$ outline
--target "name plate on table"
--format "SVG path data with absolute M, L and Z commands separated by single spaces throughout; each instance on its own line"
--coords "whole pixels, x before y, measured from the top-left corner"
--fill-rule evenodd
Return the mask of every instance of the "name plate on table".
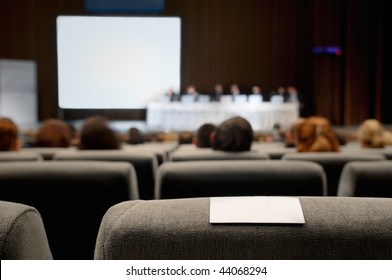
M 210 197 L 210 223 L 240 223 L 285 224 L 304 224 L 305 220 L 299 198 L 297 197 L 269 197 L 254 196 L 250 197 Z

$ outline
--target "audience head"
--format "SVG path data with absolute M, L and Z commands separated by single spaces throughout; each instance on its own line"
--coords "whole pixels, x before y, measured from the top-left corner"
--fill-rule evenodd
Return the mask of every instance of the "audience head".
M 253 140 L 254 136 L 252 127 L 250 123 L 245 119 L 239 116 L 237 116 L 226 120 L 222 123 L 215 129 L 215 133 L 213 139 L 212 146 L 213 150 L 219 150 L 235 152 L 245 151 L 249 151 L 251 147 Z
M 178 143 L 181 144 L 192 144 L 193 142 L 193 133 L 189 131 L 184 131 L 180 133 L 178 139 Z
M 35 146 L 38 147 L 69 147 L 72 139 L 72 132 L 70 126 L 66 123 L 60 120 L 56 119 L 47 119 L 42 125 L 38 131 L 36 135 Z
M 295 125 L 296 146 L 297 152 L 336 152 L 340 150 L 340 146 L 338 141 L 331 127 L 330 122 L 326 118 L 319 116 L 312 116 L 300 122 Z
M 134 145 L 141 144 L 146 142 L 145 136 L 143 134 L 138 128 L 132 127 L 131 127 L 128 132 L 128 136 L 127 143 L 130 144 Z
M 383 140 L 384 146 L 391 146 L 392 144 L 392 131 L 386 130 L 385 130 L 383 134 Z
M 381 148 L 384 146 L 383 137 L 384 129 L 382 125 L 378 120 L 374 119 L 367 119 L 361 124 L 358 130 L 358 136 L 357 134 L 358 141 L 362 147 L 369 148 Z
M 193 133 L 189 131 L 185 131 L 181 132 L 178 136 L 178 143 L 181 144 L 192 144 L 193 142 Z
M 207 148 L 211 147 L 212 141 L 212 140 L 211 136 L 216 127 L 214 124 L 209 123 L 205 123 L 198 128 L 196 138 L 195 145 L 200 148 Z
M 80 144 L 79 148 L 82 150 L 91 150 L 98 149 L 96 150 L 109 149 L 120 149 L 120 141 L 115 131 L 110 128 L 105 118 L 100 116 L 94 116 L 86 119 L 81 129 L 80 136 Z
M 0 117 L 0 151 L 16 151 L 20 149 L 20 144 L 19 137 L 18 135 L 19 131 L 17 126 L 11 119 L 2 117 L 1 119 Z

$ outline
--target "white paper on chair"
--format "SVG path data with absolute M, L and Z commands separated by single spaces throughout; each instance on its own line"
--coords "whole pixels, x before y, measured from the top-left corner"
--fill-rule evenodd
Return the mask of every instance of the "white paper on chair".
M 301 205 L 298 197 L 269 197 L 254 196 L 250 197 L 210 197 L 210 223 L 255 223 L 272 224 L 304 224 L 305 221 Z

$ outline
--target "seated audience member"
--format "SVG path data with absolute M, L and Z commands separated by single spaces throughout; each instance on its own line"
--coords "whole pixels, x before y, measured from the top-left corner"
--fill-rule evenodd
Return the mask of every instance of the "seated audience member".
M 12 120 L 8 118 L 4 117 L 0 118 L 0 151 L 16 151 L 20 150 L 21 146 L 20 140 L 19 137 L 19 130 L 17 126 Z
M 195 145 L 200 148 L 210 148 L 211 146 L 212 140 L 211 136 L 214 131 L 216 127 L 214 124 L 209 123 L 205 123 L 198 128 L 196 137 L 195 141 Z
M 295 125 L 295 130 L 296 148 L 298 152 L 338 152 L 340 149 L 340 145 L 331 127 L 330 122 L 326 118 L 319 116 L 312 116 L 299 123 Z
M 386 130 L 385 130 L 383 134 L 383 138 L 384 146 L 391 146 L 392 144 L 392 131 Z
M 178 143 L 181 144 L 193 144 L 194 138 L 194 136 L 192 132 L 188 131 L 182 131 L 178 136 Z
M 86 119 L 84 123 L 81 128 L 80 135 L 80 142 L 79 149 L 84 150 L 91 150 L 114 149 L 120 149 L 120 141 L 118 136 L 114 130 L 110 128 L 105 118 L 100 116 L 94 116 Z
M 385 131 L 384 127 L 383 126 L 378 120 L 374 119 L 368 119 L 363 122 L 362 123 L 358 129 L 357 138 L 360 145 L 365 148 L 383 148 L 385 144 L 383 143 L 389 138 L 388 135 L 389 133 Z
M 128 138 L 126 142 L 129 144 L 134 145 L 141 144 L 146 142 L 146 139 L 142 132 L 137 128 L 133 127 L 131 127 L 128 132 Z
M 184 131 L 180 133 L 178 137 L 178 143 L 181 144 L 192 144 L 194 140 L 194 136 L 192 132 L 188 131 Z
M 72 136 L 72 132 L 70 126 L 66 123 L 60 120 L 56 119 L 47 119 L 42 125 L 38 131 L 36 135 L 35 144 L 36 147 L 69 147 L 71 144 Z
M 234 152 L 250 151 L 254 136 L 253 130 L 251 124 L 245 119 L 239 116 L 228 119 L 219 125 L 216 129 L 213 137 L 212 148 L 214 150 L 218 150 Z

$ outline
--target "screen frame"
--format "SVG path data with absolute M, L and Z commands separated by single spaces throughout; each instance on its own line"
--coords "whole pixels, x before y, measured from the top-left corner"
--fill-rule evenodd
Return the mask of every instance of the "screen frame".
M 182 77 L 182 68 L 183 54 L 182 47 L 183 43 L 182 26 L 183 22 L 181 16 L 152 15 L 150 14 L 146 15 L 130 14 L 126 15 L 122 14 L 100 14 L 96 15 L 76 14 L 59 14 L 56 18 L 56 36 L 55 40 L 56 64 L 56 99 L 57 113 L 58 117 L 62 119 L 77 120 L 85 118 L 92 115 L 104 115 L 114 120 L 146 120 L 146 114 L 147 106 L 143 108 L 72 108 L 60 107 L 59 88 L 59 65 L 58 42 L 58 34 L 57 19 L 60 17 L 91 17 L 114 18 L 136 18 L 134 17 L 143 18 L 174 18 L 179 20 L 179 37 L 180 44 L 179 47 L 179 83 L 178 88 L 181 89 Z

